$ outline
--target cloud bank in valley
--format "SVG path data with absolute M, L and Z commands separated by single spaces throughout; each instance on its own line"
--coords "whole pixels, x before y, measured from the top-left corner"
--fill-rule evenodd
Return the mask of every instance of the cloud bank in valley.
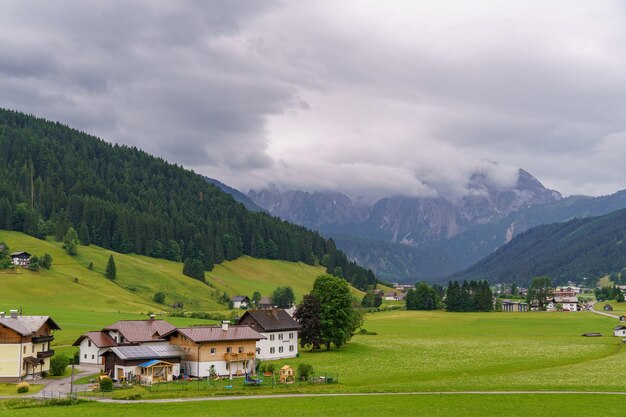
M 0 5 L 0 89 L 3 93 L 0 105 L 60 121 L 111 141 L 136 146 L 244 190 L 273 183 L 287 188 L 340 190 L 354 196 L 464 194 L 470 175 L 479 170 L 501 186 L 513 185 L 517 166 L 528 170 L 548 186 L 567 194 L 607 194 L 626 187 L 626 165 L 620 161 L 626 150 L 626 56 L 622 52 L 626 40 L 625 7 L 620 1 L 482 2 L 443 1 L 432 4 L 424 2 L 302 2 L 292 1 L 146 2 L 17 2 Z

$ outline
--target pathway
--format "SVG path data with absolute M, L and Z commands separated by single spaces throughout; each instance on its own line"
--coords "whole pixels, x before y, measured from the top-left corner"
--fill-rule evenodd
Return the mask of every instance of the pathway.
M 620 318 L 620 316 L 619 316 L 601 311 L 598 311 L 594 309 L 594 304 L 596 303 L 595 301 L 591 303 L 590 310 L 591 312 L 596 314 L 601 315 L 619 320 Z

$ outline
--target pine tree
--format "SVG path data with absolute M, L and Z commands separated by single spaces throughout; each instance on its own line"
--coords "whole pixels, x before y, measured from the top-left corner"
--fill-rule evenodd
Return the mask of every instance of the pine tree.
M 109 279 L 114 280 L 116 277 L 116 267 L 113 256 L 111 254 L 108 260 L 105 272 L 105 276 Z

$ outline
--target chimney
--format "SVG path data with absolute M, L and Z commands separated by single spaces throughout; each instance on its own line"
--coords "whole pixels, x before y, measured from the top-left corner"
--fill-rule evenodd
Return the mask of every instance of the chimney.
M 272 315 L 277 318 L 278 318 L 278 308 L 277 306 L 273 306 L 271 310 Z
M 18 316 L 18 310 L 10 310 L 10 317 L 14 319 L 16 319 Z
M 229 321 L 222 321 L 222 327 L 221 327 L 223 331 L 227 331 L 229 327 Z
M 152 321 L 154 321 L 155 317 L 155 314 L 150 314 L 149 316 L 149 320 Z
M 1 312 L 0 313 L 0 318 L 5 318 L 5 312 L 3 311 Z

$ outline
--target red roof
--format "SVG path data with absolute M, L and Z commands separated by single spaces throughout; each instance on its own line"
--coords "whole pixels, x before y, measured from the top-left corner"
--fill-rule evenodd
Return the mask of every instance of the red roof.
M 79 337 L 73 344 L 73 346 L 78 346 L 85 338 L 89 338 L 95 346 L 101 348 L 117 346 L 117 344 L 114 339 L 110 337 L 107 333 L 103 331 L 97 332 L 89 332 Z
M 163 335 L 176 329 L 173 325 L 166 321 L 162 320 L 121 320 L 106 328 L 103 330 L 108 330 L 117 331 L 123 335 L 126 340 L 131 343 L 137 343 L 153 341 L 160 339 Z
M 260 340 L 266 338 L 248 326 L 229 326 L 227 330 L 223 330 L 220 326 L 197 326 L 199 327 L 182 328 L 178 328 L 166 335 L 169 336 L 177 332 L 197 343 L 203 342 L 224 341 L 249 340 Z

